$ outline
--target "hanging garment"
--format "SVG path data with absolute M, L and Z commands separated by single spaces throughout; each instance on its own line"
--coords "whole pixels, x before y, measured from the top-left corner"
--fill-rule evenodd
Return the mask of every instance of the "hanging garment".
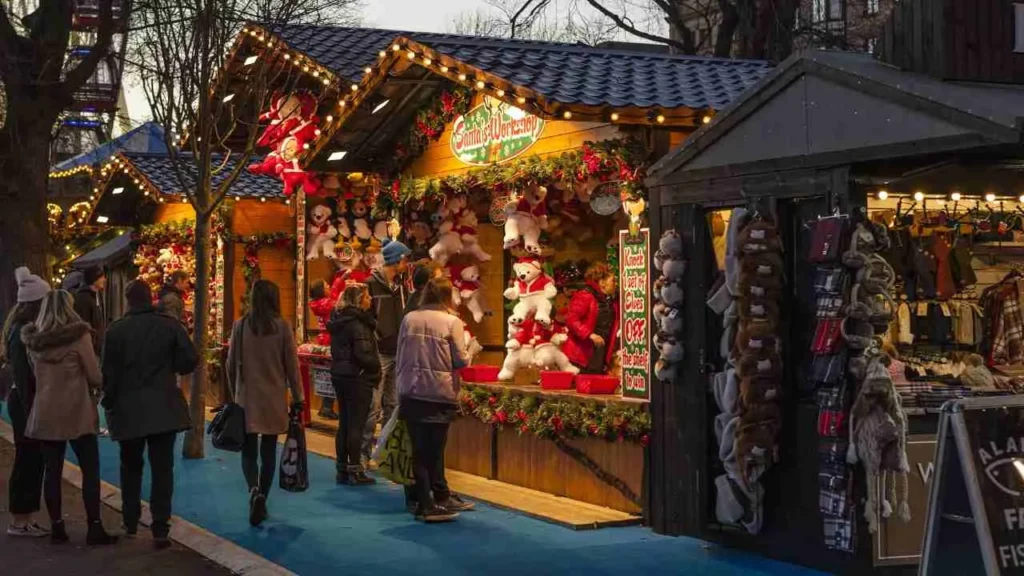
M 959 238 L 951 255 L 951 270 L 957 287 L 961 290 L 977 283 L 977 278 L 973 269 L 971 252 L 967 244 L 968 238 Z
M 952 248 L 945 234 L 937 232 L 933 234 L 930 246 L 930 252 L 934 257 L 936 264 L 936 298 L 940 300 L 948 300 L 955 294 L 957 290 L 951 270 L 951 257 Z
M 919 245 L 913 252 L 913 269 L 916 287 L 916 295 L 907 295 L 912 299 L 932 299 L 936 298 L 936 273 L 937 265 L 935 257 L 930 251 Z
M 912 315 L 910 305 L 905 301 L 900 303 L 897 309 L 898 337 L 897 341 L 899 344 L 910 345 L 914 343 L 914 336 L 912 324 Z

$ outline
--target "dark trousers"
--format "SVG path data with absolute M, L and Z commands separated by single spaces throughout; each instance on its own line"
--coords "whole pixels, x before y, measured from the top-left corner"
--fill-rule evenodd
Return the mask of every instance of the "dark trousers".
M 431 489 L 440 484 L 446 485 L 444 474 L 444 455 L 450 423 L 407 422 L 413 447 L 413 465 L 416 497 L 420 508 L 427 511 L 436 505 Z M 435 494 L 440 502 L 448 499 L 448 494 Z
M 153 520 L 151 526 L 154 537 L 165 537 L 169 534 L 174 481 L 173 477 L 174 449 L 177 432 L 169 432 L 138 438 L 120 441 L 121 466 L 120 470 L 123 505 L 123 519 L 125 527 L 136 530 L 141 514 L 141 493 L 144 461 L 143 457 L 148 445 L 148 456 L 151 472 L 150 508 Z
M 44 465 L 41 442 L 25 437 L 28 412 L 30 407 L 26 406 L 17 389 L 10 391 L 7 406 L 15 438 L 15 456 L 9 480 L 9 513 L 19 515 L 36 513 L 40 510 L 44 473 Z
M 241 455 L 242 467 L 247 484 L 251 493 L 253 488 L 257 488 L 264 497 L 268 496 L 272 485 L 277 464 L 277 435 L 246 434 Z
M 340 402 L 339 425 L 335 440 L 337 461 L 336 468 L 338 473 L 354 473 L 362 471 L 361 454 L 365 425 L 373 402 L 374 388 L 358 382 L 334 380 L 333 384 L 336 395 Z
M 98 437 L 94 434 L 88 434 L 69 441 L 42 441 L 42 449 L 46 472 L 44 487 L 45 500 L 52 524 L 62 521 L 62 472 L 64 467 L 66 448 L 69 443 L 77 457 L 82 476 L 82 492 L 88 523 L 100 522 L 100 486 Z

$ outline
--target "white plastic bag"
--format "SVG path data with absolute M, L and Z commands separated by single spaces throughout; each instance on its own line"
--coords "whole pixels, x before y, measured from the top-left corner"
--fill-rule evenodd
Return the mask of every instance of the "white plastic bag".
M 399 411 L 397 405 L 390 418 L 382 429 L 379 437 L 371 456 L 372 459 L 378 462 L 380 461 L 379 457 L 385 446 L 399 419 L 398 416 Z

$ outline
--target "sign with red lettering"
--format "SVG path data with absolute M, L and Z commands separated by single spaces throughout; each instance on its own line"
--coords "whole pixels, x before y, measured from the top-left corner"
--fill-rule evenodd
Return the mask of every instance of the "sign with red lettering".
M 621 359 L 623 395 L 628 397 L 650 399 L 650 341 L 651 337 L 650 318 L 650 289 L 649 276 L 650 236 L 649 229 L 640 229 L 636 236 L 632 236 L 627 229 L 620 231 L 619 275 Z
M 521 109 L 487 96 L 481 104 L 455 119 L 450 142 L 451 149 L 456 158 L 469 165 L 488 165 L 508 161 L 520 155 L 528 149 L 539 139 L 544 127 L 544 120 Z

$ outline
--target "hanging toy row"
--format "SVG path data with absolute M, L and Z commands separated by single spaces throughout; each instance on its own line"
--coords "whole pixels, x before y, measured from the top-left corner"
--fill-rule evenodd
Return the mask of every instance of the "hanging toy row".
M 659 352 L 659 358 L 655 365 L 655 375 L 662 383 L 670 383 L 675 380 L 677 373 L 676 367 L 683 358 L 683 348 L 680 342 L 684 327 L 682 307 L 684 295 L 682 281 L 686 268 L 686 263 L 682 256 L 682 239 L 674 229 L 664 231 L 659 241 L 659 249 L 654 256 L 654 266 L 662 275 L 655 281 L 653 297 L 655 302 L 652 308 L 654 319 L 658 329 L 653 337 L 654 346 Z

